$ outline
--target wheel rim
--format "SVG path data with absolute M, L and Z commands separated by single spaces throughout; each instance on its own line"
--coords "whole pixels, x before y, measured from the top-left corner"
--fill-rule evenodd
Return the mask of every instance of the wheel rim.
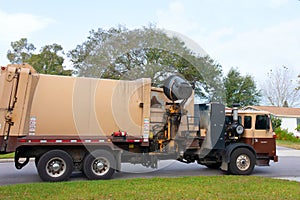
M 244 171 L 248 170 L 251 164 L 251 161 L 248 155 L 244 154 L 238 156 L 236 161 L 236 165 L 239 170 Z
M 92 167 L 91 165 L 93 173 L 97 175 L 98 176 L 102 176 L 106 174 L 109 170 L 110 168 L 110 164 L 109 160 L 103 157 L 99 157 L 95 159 L 94 160 L 92 163 Z
M 62 159 L 58 157 L 55 157 L 51 159 L 47 162 L 46 167 L 46 171 L 49 176 L 54 177 L 59 177 L 63 175 L 65 173 L 66 169 L 66 162 Z

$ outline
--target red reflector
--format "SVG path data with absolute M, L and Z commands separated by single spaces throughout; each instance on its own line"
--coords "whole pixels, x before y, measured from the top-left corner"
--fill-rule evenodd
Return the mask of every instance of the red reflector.
M 127 132 L 113 132 L 113 136 L 116 137 L 123 137 L 127 136 Z
M 22 143 L 23 143 L 28 141 L 26 139 L 22 139 L 18 141 Z
M 7 68 L 4 66 L 2 66 L 1 69 L 4 70 Z
M 138 143 L 142 142 L 142 140 L 138 140 L 130 139 L 131 140 L 126 140 L 126 142 L 131 143 Z
M 277 139 L 277 136 L 274 132 L 273 137 L 275 139 Z

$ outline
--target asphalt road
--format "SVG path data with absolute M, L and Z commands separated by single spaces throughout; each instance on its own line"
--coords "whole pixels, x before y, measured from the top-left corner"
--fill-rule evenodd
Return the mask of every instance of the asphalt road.
M 159 161 L 159 168 L 155 170 L 143 167 L 140 165 L 122 164 L 122 172 L 117 173 L 112 177 L 115 179 L 140 178 L 163 177 L 192 176 L 210 176 L 223 175 L 224 173 L 220 170 L 215 170 L 209 169 L 204 166 L 196 164 L 197 163 L 189 164 L 182 163 L 175 161 Z M 278 164 L 271 161 L 271 166 L 267 167 L 262 167 L 256 166 L 253 172 L 252 176 L 260 176 L 278 178 L 300 181 L 300 150 L 293 150 L 285 148 L 279 147 L 278 150 L 279 160 Z M 24 183 L 41 182 L 36 170 L 34 162 L 31 162 L 21 170 L 15 169 L 13 162 L 5 162 L 1 161 L 0 164 L 0 185 L 7 185 L 11 184 Z M 73 173 L 69 181 L 83 180 L 87 179 L 80 173 Z

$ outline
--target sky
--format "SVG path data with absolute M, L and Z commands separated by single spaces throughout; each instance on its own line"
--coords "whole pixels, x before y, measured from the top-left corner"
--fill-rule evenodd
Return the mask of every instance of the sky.
M 296 78 L 300 73 L 300 0 L 294 0 L 172 0 L 157 0 L 145 1 L 137 0 L 117 1 L 113 0 L 105 1 L 100 0 L 96 1 L 88 0 L 83 1 L 57 0 L 0 0 L 0 66 L 6 65 L 10 62 L 6 59 L 6 55 L 12 41 L 16 41 L 23 37 L 27 38 L 29 43 L 33 43 L 38 50 L 44 45 L 56 43 L 62 45 L 66 53 L 86 40 L 90 30 L 101 28 L 107 29 L 120 24 L 132 29 L 153 24 L 160 28 L 182 35 L 189 43 L 194 51 L 201 48 L 213 59 L 223 67 L 224 75 L 228 72 L 231 67 L 237 67 L 242 74 L 253 76 L 258 85 L 264 81 L 269 71 L 277 67 L 286 66 L 292 71 Z

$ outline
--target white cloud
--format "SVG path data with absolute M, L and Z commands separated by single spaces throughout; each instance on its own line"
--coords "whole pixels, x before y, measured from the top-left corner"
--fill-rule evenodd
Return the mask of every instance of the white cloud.
M 199 26 L 198 22 L 193 19 L 189 18 L 188 14 L 183 3 L 178 1 L 174 1 L 176 2 L 171 2 L 166 10 L 160 10 L 156 13 L 157 15 L 158 20 L 157 24 L 158 28 L 162 28 L 169 36 L 175 36 L 181 39 L 191 50 L 200 55 L 207 55 L 207 54 L 203 48 L 191 38 L 189 33 L 193 32 L 195 31 L 199 33 Z M 204 28 L 203 30 L 202 28 L 201 32 L 205 32 Z
M 11 41 L 20 39 L 22 37 L 27 37 L 32 33 L 40 30 L 46 27 L 50 24 L 56 22 L 52 19 L 23 13 L 7 13 L 0 10 L 0 26 L 2 31 L 0 33 L 0 42 L 9 42 Z
M 214 33 L 204 39 L 214 46 L 209 51 L 223 66 L 228 68 L 233 66 L 238 68 L 245 73 L 255 74 L 257 79 L 262 80 L 270 69 L 273 68 L 284 65 L 299 70 L 294 72 L 296 74 L 300 74 L 299 65 L 300 67 L 300 46 L 299 48 L 300 40 L 300 19 L 283 22 L 263 29 L 255 29 L 238 34 L 231 35 L 232 37 L 228 39 L 222 38 L 222 34 Z
M 286 2 L 287 4 L 289 0 L 268 0 L 268 3 L 271 8 L 277 8 L 282 6 L 286 4 Z
M 195 21 L 187 17 L 183 3 L 179 2 L 171 2 L 169 5 L 168 9 L 164 10 L 160 10 L 157 12 L 158 22 L 157 24 L 159 28 L 162 28 L 180 32 L 181 33 L 188 33 L 189 31 L 193 31 L 197 29 L 199 24 Z
M 23 13 L 8 13 L 0 10 L 0 25 L 1 29 L 0 34 L 0 65 L 5 65 L 9 62 L 6 58 L 6 53 L 9 48 L 10 48 L 10 44 L 12 41 L 16 41 L 23 37 L 28 38 L 32 34 L 45 28 L 51 24 L 56 22 L 52 19 Z
M 180 13 L 184 13 L 184 9 L 185 11 L 183 4 L 179 2 L 171 2 L 169 6 L 170 12 L 177 13 L 177 14 Z
M 214 28 L 194 18 L 190 18 L 189 13 L 183 2 L 177 1 L 170 3 L 167 9 L 157 12 L 158 22 L 158 27 L 176 31 L 187 36 L 201 45 L 210 56 L 222 65 L 225 73 L 232 67 L 238 67 L 243 74 L 250 74 L 254 76 L 257 81 L 262 81 L 270 69 L 284 65 L 289 67 L 295 69 L 295 74 L 300 74 L 300 25 L 300 18 L 290 18 L 285 21 L 281 21 L 266 23 L 263 29 L 258 26 L 247 27 L 247 30 L 243 30 L 238 26 L 232 23 L 232 27 L 216 26 Z M 278 8 L 290 4 L 289 0 L 267 0 L 263 3 L 270 8 Z

